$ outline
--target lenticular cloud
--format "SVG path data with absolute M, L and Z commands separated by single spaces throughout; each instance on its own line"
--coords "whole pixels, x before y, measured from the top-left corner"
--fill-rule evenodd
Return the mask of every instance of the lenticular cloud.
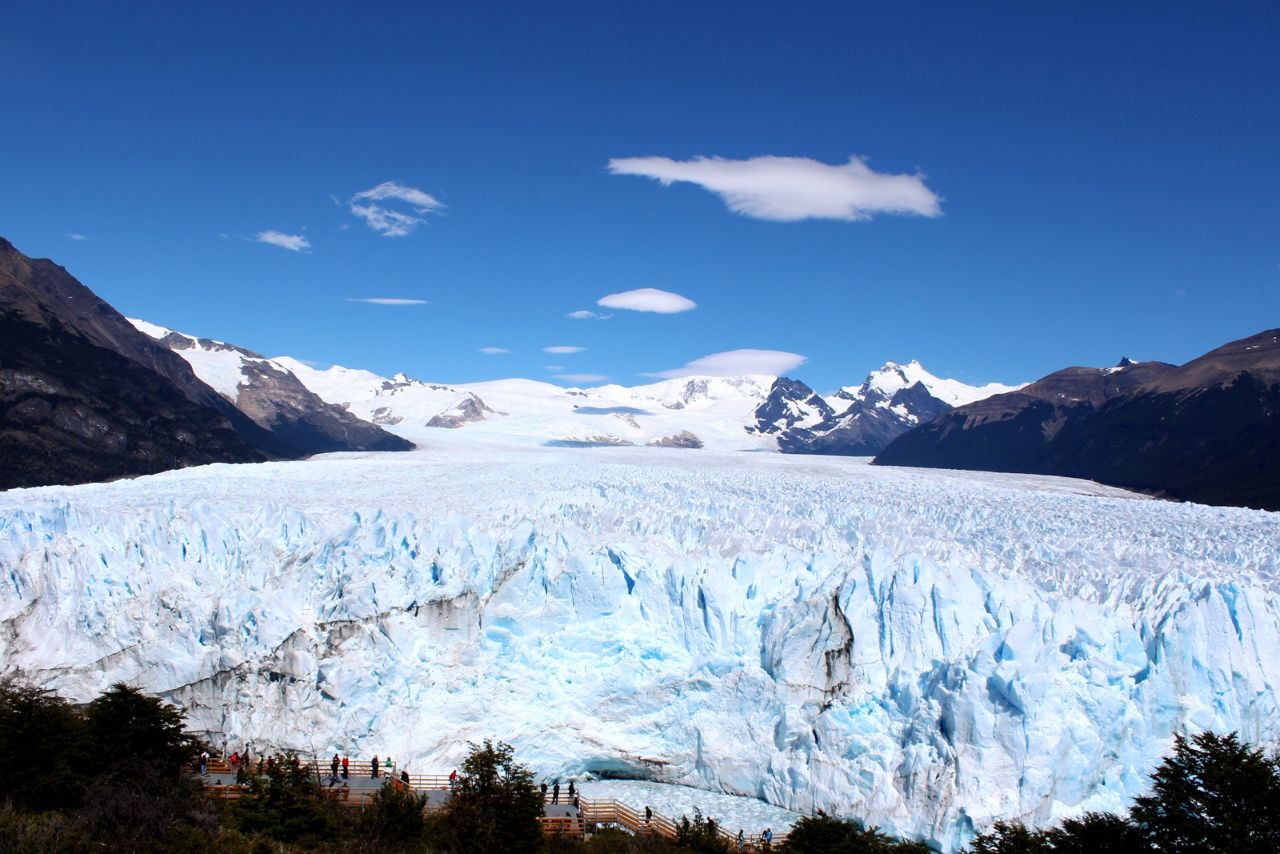
M 861 158 L 853 157 L 845 165 L 832 165 L 801 157 L 762 156 L 745 160 L 699 157 L 684 162 L 661 157 L 615 158 L 607 166 L 612 174 L 650 177 L 666 185 L 676 182 L 694 183 L 721 196 L 732 211 L 761 220 L 790 221 L 807 219 L 866 220 L 877 214 L 910 214 L 933 217 L 941 215 L 940 198 L 926 186 L 921 174 L 890 174 L 873 171 Z
M 597 301 L 598 305 L 609 308 L 668 314 L 694 310 L 698 306 L 694 301 L 679 294 L 654 288 L 641 288 L 604 296 Z M 580 314 L 575 312 L 573 316 Z
M 708 355 L 694 360 L 679 368 L 653 373 L 652 377 L 677 378 L 692 376 L 711 376 L 724 377 L 754 375 L 781 375 L 807 361 L 805 356 L 784 351 L 753 349 L 740 349 Z

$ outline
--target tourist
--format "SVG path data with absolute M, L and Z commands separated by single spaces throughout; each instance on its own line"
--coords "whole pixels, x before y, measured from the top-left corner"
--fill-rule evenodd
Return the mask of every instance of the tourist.
M 552 790 L 552 804 L 558 804 L 558 800 L 560 791 L 560 785 L 557 779 L 554 783 Z
M 238 752 L 233 752 L 230 758 L 230 763 L 233 770 L 239 768 L 240 758 Z
M 341 762 L 342 770 L 342 777 L 345 781 L 349 779 L 349 756 L 344 755 Z
M 548 785 L 544 779 L 540 786 L 540 787 L 544 804 L 547 800 Z
M 336 779 L 338 778 L 340 762 L 339 756 L 336 752 L 332 758 L 330 763 L 331 773 L 331 778 Z
M 449 787 L 451 792 L 457 789 L 458 782 L 458 775 L 456 769 L 453 769 L 449 776 Z M 545 782 L 543 788 L 544 800 L 545 798 Z
M 741 852 L 745 851 L 745 837 L 744 832 L 741 828 L 736 838 L 737 851 Z
M 400 778 L 402 782 L 406 785 L 406 787 L 410 785 L 410 776 L 406 769 L 400 772 Z
M 571 780 L 568 785 L 568 795 L 570 799 L 573 799 L 575 795 L 575 783 Z
M 652 818 L 652 810 L 647 804 L 644 811 L 644 820 L 646 825 L 649 824 Z
M 202 751 L 199 757 L 199 772 L 200 776 L 207 776 L 208 771 L 209 755 L 206 751 Z
M 379 778 L 379 761 L 376 753 L 371 760 L 371 778 Z
M 772 832 L 770 828 L 766 828 L 763 833 L 761 838 L 766 844 L 770 844 L 772 842 L 773 836 Z
M 388 777 L 394 777 L 395 765 L 389 754 L 386 758 L 384 765 L 384 774 Z

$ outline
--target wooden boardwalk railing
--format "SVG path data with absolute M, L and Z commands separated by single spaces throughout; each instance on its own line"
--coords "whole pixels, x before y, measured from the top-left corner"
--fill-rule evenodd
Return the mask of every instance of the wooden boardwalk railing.
M 615 826 L 637 835 L 657 834 L 673 840 L 677 837 L 677 822 L 654 811 L 648 819 L 643 812 L 617 799 L 594 799 L 578 796 L 575 810 L 572 799 L 562 790 L 556 805 L 566 808 L 568 815 L 545 815 L 538 820 L 545 832 L 582 838 L 597 828 Z M 382 786 L 389 785 L 428 795 L 451 789 L 448 775 L 408 773 L 408 784 L 403 781 L 400 768 L 396 768 L 392 776 L 386 776 L 380 762 L 379 774 L 382 784 L 361 785 L 372 778 L 369 761 L 350 761 L 347 779 L 341 778 L 341 766 L 337 785 L 330 785 L 331 770 L 329 761 L 300 757 L 300 762 L 316 776 L 321 797 L 338 805 L 356 808 L 368 806 Z M 205 791 L 208 797 L 221 800 L 234 801 L 248 796 L 248 787 L 232 784 L 206 784 Z M 234 775 L 236 770 L 229 761 L 212 757 L 208 764 L 209 775 Z M 758 832 L 744 836 L 744 851 L 758 852 L 770 850 Z M 735 850 L 737 833 L 717 821 L 716 832 Z M 429 798 L 424 808 L 429 813 L 447 807 L 447 798 Z M 774 835 L 772 846 L 779 846 L 786 838 L 785 834 Z M 547 792 L 544 802 L 553 805 L 553 793 Z M 251 770 L 257 771 L 258 761 L 253 758 Z M 356 786 L 349 785 L 352 780 L 359 780 Z

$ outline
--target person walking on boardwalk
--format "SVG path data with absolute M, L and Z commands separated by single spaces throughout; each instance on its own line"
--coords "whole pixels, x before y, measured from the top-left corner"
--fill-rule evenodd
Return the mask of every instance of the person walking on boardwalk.
M 394 777 L 395 765 L 389 754 L 386 758 L 383 768 L 385 776 L 389 778 Z
M 741 828 L 736 838 L 736 843 L 737 851 L 741 852 L 745 851 L 745 837 L 744 832 Z
M 345 780 L 349 779 L 349 756 L 344 755 L 341 762 L 342 770 L 342 778 Z
M 230 758 L 230 764 L 233 771 L 238 770 L 240 762 L 239 752 L 233 752 Z
M 559 795 L 560 791 L 560 785 L 558 779 L 554 783 L 552 791 L 552 804 L 558 804 Z
M 652 811 L 650 806 L 646 805 L 644 812 L 644 819 L 646 826 L 650 823 L 652 819 Z
M 453 769 L 449 776 L 449 786 L 451 793 L 456 790 L 458 782 L 458 775 L 456 769 Z M 545 799 L 545 784 L 544 782 L 543 787 L 544 801 Z
M 567 795 L 571 801 L 575 796 L 575 783 L 571 780 L 568 785 Z
M 544 779 L 540 786 L 543 802 L 545 803 L 547 799 L 548 785 Z
M 200 776 L 207 776 L 208 771 L 209 755 L 207 751 L 202 751 L 199 757 L 199 772 Z
M 338 779 L 340 762 L 339 756 L 336 752 L 332 758 L 330 763 L 331 773 L 331 778 L 336 781 Z
M 379 761 L 376 754 L 372 757 L 371 764 L 371 778 L 378 778 L 379 774 Z

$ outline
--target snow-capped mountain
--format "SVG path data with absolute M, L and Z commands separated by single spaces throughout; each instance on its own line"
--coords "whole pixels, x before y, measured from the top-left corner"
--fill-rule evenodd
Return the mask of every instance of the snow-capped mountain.
M 244 348 L 207 338 L 197 338 L 131 317 L 128 321 L 139 330 L 185 359 L 197 376 L 254 422 L 303 454 L 359 450 L 397 451 L 412 448 L 411 443 L 355 416 L 344 408 L 326 402 L 303 385 L 288 367 Z
M 704 446 L 731 449 L 773 449 L 773 438 L 749 435 L 744 428 L 753 423 L 755 410 L 765 399 L 776 378 L 767 376 L 681 378 L 633 387 L 610 385 L 588 388 L 566 388 L 533 380 L 513 379 L 454 385 L 427 382 L 398 374 L 391 378 L 338 366 L 320 370 L 285 356 L 272 360 L 294 373 L 304 385 L 328 402 L 345 407 L 354 414 L 420 441 L 430 441 L 433 432 L 422 428 L 462 428 L 474 434 L 509 441 L 579 445 L 657 445 L 692 448 Z
M 478 738 L 503 738 L 542 776 L 596 774 L 675 782 L 753 796 L 806 813 L 819 808 L 955 849 L 997 817 L 1044 823 L 1088 809 L 1124 810 L 1178 731 L 1233 730 L 1260 746 L 1280 742 L 1280 514 L 1153 501 L 1087 482 L 1019 475 L 893 469 L 846 458 L 615 448 L 604 453 L 484 441 L 472 429 L 442 430 L 422 452 L 328 456 L 303 462 L 184 469 L 132 481 L 0 493 L 0 663 L 80 701 L 122 679 L 180 704 L 215 744 L 391 756 L 412 772 L 447 772 Z
M 916 360 L 904 366 L 891 361 L 869 375 L 860 386 L 846 386 L 825 400 L 807 386 L 795 380 L 779 380 L 757 412 L 755 429 L 763 433 L 776 435 L 778 448 L 784 452 L 850 455 L 874 455 L 903 433 L 936 417 L 954 407 L 1018 388 L 994 383 L 979 387 L 933 376 Z
M 690 377 L 631 387 L 616 385 L 568 389 L 546 383 L 517 379 L 456 385 L 429 383 L 400 374 L 388 379 L 369 372 L 337 366 L 320 370 L 284 356 L 272 360 L 296 375 L 302 383 L 326 401 L 345 407 L 359 416 L 420 440 L 430 439 L 419 427 L 460 427 L 489 436 L 529 441 L 585 445 L 645 445 L 786 451 L 796 453 L 874 454 L 900 433 L 950 408 L 950 401 L 969 401 L 1012 388 L 995 384 L 979 388 L 932 376 L 915 361 L 904 367 L 891 363 L 870 375 L 861 387 L 846 387 L 826 399 L 798 380 L 773 376 Z

